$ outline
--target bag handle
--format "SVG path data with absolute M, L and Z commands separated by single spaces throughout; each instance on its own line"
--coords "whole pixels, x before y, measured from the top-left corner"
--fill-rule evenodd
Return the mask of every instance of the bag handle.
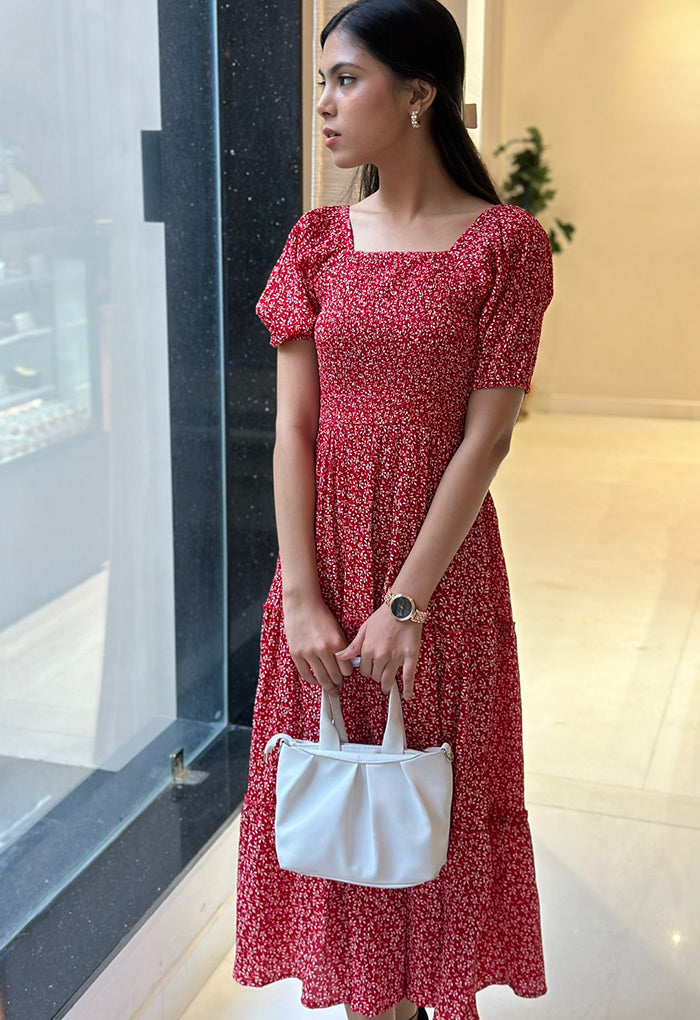
M 340 698 L 338 694 L 329 694 L 322 688 L 319 731 L 319 748 L 340 751 L 341 741 L 348 742 L 347 734 L 342 713 Z M 390 690 L 386 725 L 381 748 L 382 754 L 402 754 L 406 749 L 405 727 L 397 679 L 395 679 Z

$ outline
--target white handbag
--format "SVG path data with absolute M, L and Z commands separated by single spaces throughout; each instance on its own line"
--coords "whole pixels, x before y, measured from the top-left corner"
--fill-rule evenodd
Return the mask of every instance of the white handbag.
M 279 867 L 296 873 L 359 885 L 392 888 L 410 887 L 434 879 L 446 861 L 451 819 L 454 756 L 449 742 L 421 750 L 406 749 L 404 720 L 397 680 L 390 690 L 386 728 L 381 746 L 348 742 L 339 697 L 322 691 L 318 742 L 294 738 L 285 733 L 275 733 L 266 743 L 264 758 L 281 741 L 276 774 L 275 841 Z

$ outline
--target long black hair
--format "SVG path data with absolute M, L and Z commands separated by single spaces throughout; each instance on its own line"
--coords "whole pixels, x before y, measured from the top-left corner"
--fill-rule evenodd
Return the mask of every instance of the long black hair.
M 432 104 L 432 135 L 447 172 L 463 190 L 494 204 L 502 204 L 493 181 L 463 122 L 462 109 L 465 68 L 465 54 L 459 28 L 451 13 L 437 0 L 357 0 L 346 5 L 330 18 L 320 34 L 321 48 L 331 32 L 340 26 L 376 59 L 387 66 L 399 83 L 417 77 L 435 85 L 436 94 Z M 359 168 L 359 199 L 365 198 L 379 189 L 379 170 L 371 162 Z

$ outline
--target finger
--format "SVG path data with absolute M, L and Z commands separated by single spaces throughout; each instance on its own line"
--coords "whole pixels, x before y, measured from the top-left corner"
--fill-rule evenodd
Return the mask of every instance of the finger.
M 383 693 L 388 694 L 391 688 L 392 678 L 391 671 L 385 666 L 381 671 L 377 664 L 377 660 L 375 660 L 375 665 L 373 671 L 373 677 L 382 689 Z
M 292 659 L 299 673 L 306 682 L 312 685 L 316 685 L 318 683 L 317 679 L 313 675 L 308 664 L 305 659 L 297 656 L 292 656 Z
M 345 648 L 339 650 L 335 653 L 339 662 L 348 661 L 360 653 L 364 637 L 365 623 L 363 623 L 355 636 Z
M 353 668 L 349 661 L 338 659 L 335 652 L 329 652 L 324 655 L 321 660 L 329 677 L 337 687 L 341 687 L 345 677 L 351 674 Z
M 337 694 L 342 684 L 342 676 L 339 675 L 337 682 L 328 672 L 322 658 L 318 655 L 311 655 L 309 661 L 312 669 L 320 685 L 330 694 Z
M 368 678 L 372 678 L 373 660 L 373 655 L 368 651 L 361 654 L 361 660 L 359 668 L 361 673 Z
M 360 645 L 362 641 L 362 635 L 361 631 L 357 631 L 359 632 L 354 636 L 352 640 L 347 643 L 343 648 L 339 649 L 339 654 L 343 654 L 346 655 L 351 654 L 349 649 L 354 649 Z
M 341 687 L 335 684 L 331 681 L 327 679 L 320 680 L 316 679 L 315 684 L 320 687 L 329 695 L 338 695 L 340 691 Z
M 353 658 L 348 658 L 340 657 L 340 652 L 336 651 L 334 654 L 334 660 L 338 667 L 342 676 L 346 677 L 351 675 L 355 667 L 355 665 L 359 663 L 359 656 L 353 656 Z M 357 657 L 358 663 L 353 660 Z
M 403 664 L 402 673 L 402 681 L 403 693 L 405 700 L 409 701 L 413 699 L 417 660 L 405 659 Z
M 395 680 L 397 665 L 390 659 L 386 659 L 384 662 L 384 666 L 379 676 L 379 680 L 383 693 L 388 695 Z
M 313 673 L 307 660 L 299 657 L 296 658 L 292 657 L 297 669 L 304 680 L 311 686 L 323 686 L 323 684 Z M 333 684 L 333 690 L 328 693 L 337 693 L 337 688 Z M 324 683 L 328 683 L 327 679 Z

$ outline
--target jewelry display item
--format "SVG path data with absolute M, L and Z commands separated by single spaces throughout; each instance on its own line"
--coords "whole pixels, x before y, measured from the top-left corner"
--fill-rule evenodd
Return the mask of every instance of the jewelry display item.
M 412 128 L 420 128 L 420 123 L 418 119 L 418 111 L 414 109 L 410 111 L 411 122 Z

